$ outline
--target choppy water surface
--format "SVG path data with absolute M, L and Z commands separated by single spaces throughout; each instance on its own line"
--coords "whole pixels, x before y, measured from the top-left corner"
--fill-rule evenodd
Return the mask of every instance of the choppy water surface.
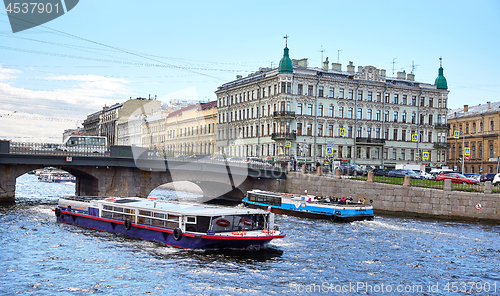
M 500 295 L 500 227 L 495 225 L 382 217 L 369 221 L 340 224 L 277 215 L 276 221 L 288 234 L 285 239 L 273 241 L 268 248 L 257 250 L 196 251 L 176 249 L 150 242 L 133 239 L 56 222 L 52 209 L 56 206 L 58 197 L 75 193 L 73 184 L 50 184 L 38 182 L 36 176 L 24 175 L 17 179 L 16 206 L 0 207 L 0 295 L 18 294 L 35 295 L 80 295 L 84 294 L 129 295 L 149 294 L 154 295 L 184 294 L 189 295 L 280 295 L 284 294 L 407 295 Z M 175 192 L 157 189 L 151 195 L 176 198 Z M 181 199 L 195 199 L 195 194 L 179 193 Z

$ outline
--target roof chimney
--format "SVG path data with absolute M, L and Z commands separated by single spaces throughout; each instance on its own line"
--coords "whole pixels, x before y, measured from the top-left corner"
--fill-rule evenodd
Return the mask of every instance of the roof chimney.
M 487 103 L 487 109 L 490 109 L 491 107 L 491 103 L 489 100 Z
M 332 70 L 342 71 L 341 70 L 341 64 L 339 63 L 332 63 Z
M 323 63 L 323 70 L 328 71 L 329 65 L 328 57 L 326 57 L 326 59 Z
M 468 112 L 468 105 L 464 105 L 464 112 Z
M 354 70 L 355 68 L 352 61 L 349 61 L 349 64 L 347 66 L 347 72 L 351 72 L 354 73 Z

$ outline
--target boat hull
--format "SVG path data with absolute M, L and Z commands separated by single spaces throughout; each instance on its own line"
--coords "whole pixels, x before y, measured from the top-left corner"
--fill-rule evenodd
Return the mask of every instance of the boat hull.
M 224 236 L 210 235 L 189 233 L 185 232 L 179 240 L 174 239 L 173 229 L 168 229 L 132 223 L 130 229 L 127 230 L 123 221 L 103 218 L 61 210 L 57 220 L 59 222 L 71 224 L 96 230 L 123 234 L 131 237 L 158 242 L 167 245 L 180 248 L 193 249 L 212 249 L 235 248 L 246 248 L 255 246 L 259 247 L 264 246 L 269 243 L 272 239 L 285 237 L 284 232 L 279 235 L 257 236 L 247 236 L 243 235 L 235 237 L 233 236 Z
M 366 215 L 344 216 L 337 216 L 330 214 L 326 214 L 304 211 L 287 209 L 275 207 L 271 207 L 271 212 L 277 214 L 281 214 L 285 215 L 298 217 L 303 218 L 320 219 L 324 219 L 329 220 L 335 222 L 348 222 L 368 220 L 372 220 L 374 217 L 374 215 Z M 269 205 L 262 205 L 244 201 L 245 206 L 252 208 L 261 209 L 269 209 Z

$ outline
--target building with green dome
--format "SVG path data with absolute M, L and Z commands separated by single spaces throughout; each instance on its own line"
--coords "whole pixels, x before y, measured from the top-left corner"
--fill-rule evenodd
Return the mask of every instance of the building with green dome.
M 277 164 L 285 165 L 292 158 L 309 163 L 316 161 L 335 160 L 339 163 L 354 163 L 370 167 L 391 167 L 408 164 L 424 164 L 429 167 L 439 167 L 446 162 L 446 141 L 448 129 L 446 122 L 448 90 L 441 66 L 435 84 L 416 81 L 413 73 L 398 72 L 396 77 L 390 77 L 385 70 L 369 65 L 355 67 L 351 61 L 344 70 L 339 63 L 329 63 L 327 57 L 321 68 L 309 66 L 306 58 L 300 59 L 290 59 L 290 49 L 285 45 L 278 67 L 262 68 L 246 77 L 238 76 L 236 80 L 222 84 L 216 91 L 218 108 L 217 121 L 217 153 L 240 158 L 255 157 Z M 422 159 L 422 155 L 429 155 L 428 159 Z M 333 155 L 326 155 L 332 151 L 333 145 Z

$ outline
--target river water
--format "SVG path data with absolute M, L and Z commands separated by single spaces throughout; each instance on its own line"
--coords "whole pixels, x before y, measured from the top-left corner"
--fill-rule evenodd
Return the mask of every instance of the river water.
M 86 229 L 56 222 L 52 209 L 57 205 L 58 196 L 74 194 L 74 184 L 51 184 L 39 182 L 34 175 L 23 175 L 17 179 L 16 205 L 0 207 L 0 295 L 85 295 L 90 294 L 113 295 L 294 295 L 479 295 L 500 295 L 500 226 L 494 225 L 385 217 L 377 216 L 374 220 L 344 224 L 282 216 L 276 216 L 276 223 L 287 232 L 287 238 L 273 241 L 267 248 L 255 250 L 227 250 L 203 251 L 183 250 L 113 234 Z M 193 194 L 157 189 L 150 195 L 171 199 L 176 198 L 190 200 L 197 197 Z

